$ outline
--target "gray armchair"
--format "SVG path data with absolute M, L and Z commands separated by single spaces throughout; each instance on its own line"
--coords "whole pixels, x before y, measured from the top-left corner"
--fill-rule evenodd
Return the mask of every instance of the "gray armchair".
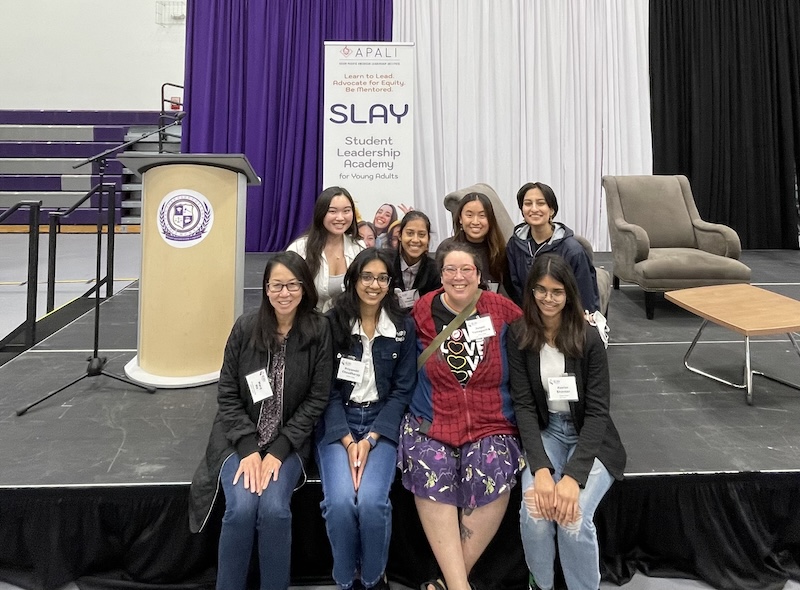
M 737 233 L 731 227 L 704 221 L 700 218 L 688 180 L 684 175 L 671 176 L 604 176 L 602 182 L 606 192 L 609 230 L 614 265 L 613 270 L 614 289 L 619 289 L 619 279 L 637 284 L 645 291 L 645 304 L 647 319 L 653 319 L 655 297 L 657 293 L 671 290 L 719 284 L 750 283 L 751 269 L 738 260 L 741 253 L 741 244 Z

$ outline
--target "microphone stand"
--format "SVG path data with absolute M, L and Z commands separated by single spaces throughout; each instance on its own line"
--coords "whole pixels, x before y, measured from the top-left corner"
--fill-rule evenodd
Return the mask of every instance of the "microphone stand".
M 144 134 L 137 138 L 106 150 L 101 153 L 75 164 L 72 168 L 78 168 L 94 162 L 98 163 L 100 198 L 98 206 L 95 287 L 93 355 L 87 358 L 88 364 L 85 374 L 80 376 L 59 388 L 48 393 L 39 399 L 17 410 L 15 415 L 20 416 L 26 413 L 32 408 L 86 378 L 102 375 L 144 390 L 151 394 L 156 393 L 156 388 L 140 384 L 105 370 L 108 358 L 99 356 L 100 293 L 102 280 L 101 275 L 102 231 L 102 195 L 107 194 L 108 220 L 107 257 L 113 257 L 114 220 L 113 216 L 116 206 L 112 199 L 114 191 L 105 191 L 104 179 L 108 157 L 122 149 L 133 145 L 148 137 L 165 130 L 180 123 L 187 113 L 183 112 L 176 116 L 174 121 L 155 130 Z M 111 285 L 108 285 L 107 297 L 112 296 Z M 106 282 L 110 278 L 107 273 Z

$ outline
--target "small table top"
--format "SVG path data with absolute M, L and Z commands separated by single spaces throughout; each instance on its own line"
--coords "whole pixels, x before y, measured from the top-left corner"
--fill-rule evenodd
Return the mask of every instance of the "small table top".
M 800 301 L 748 284 L 729 284 L 685 289 L 666 292 L 664 298 L 701 317 L 745 336 L 769 335 L 800 331 Z

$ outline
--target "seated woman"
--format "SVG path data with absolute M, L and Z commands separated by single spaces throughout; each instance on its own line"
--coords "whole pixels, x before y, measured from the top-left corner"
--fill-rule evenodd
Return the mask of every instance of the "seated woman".
M 552 590 L 557 541 L 562 570 L 569 589 L 596 589 L 600 586 L 599 549 L 593 519 L 597 506 L 615 479 L 622 479 L 627 456 L 609 413 L 610 387 L 606 350 L 597 331 L 587 327 L 576 282 L 570 267 L 562 257 L 549 254 L 537 257 L 525 286 L 523 318 L 514 324 L 508 334 L 508 354 L 513 402 L 527 463 L 522 476 L 524 501 L 520 511 L 522 540 L 527 564 L 532 576 L 531 589 Z
M 384 203 L 376 212 L 372 223 L 377 231 L 376 238 L 376 247 L 386 247 L 388 239 L 388 231 L 391 224 L 398 220 L 397 208 L 392 204 L 388 203 Z
M 430 257 L 428 249 L 430 238 L 430 221 L 426 214 L 419 211 L 413 210 L 408 212 L 400 223 L 400 242 L 398 248 L 398 252 L 394 257 L 390 273 L 392 277 L 391 288 L 392 292 L 397 292 L 401 307 L 408 308 L 421 296 L 433 290 L 441 287 L 440 275 L 434 260 Z
M 437 257 L 443 288 L 429 293 L 416 302 L 412 311 L 420 347 L 425 348 L 418 361 L 421 366 L 409 411 L 403 419 L 398 458 L 404 486 L 413 493 L 420 520 L 443 577 L 422 585 L 429 590 L 470 590 L 469 577 L 473 567 L 496 533 L 506 510 L 510 492 L 524 463 L 512 410 L 505 359 L 505 333 L 510 323 L 522 316 L 520 309 L 509 299 L 479 288 L 482 275 L 482 261 L 469 245 L 455 242 L 439 250 Z
M 333 554 L 333 578 L 341 589 L 350 589 L 356 581 L 368 589 L 389 590 L 385 572 L 391 535 L 392 513 L 389 492 L 395 477 L 399 426 L 416 382 L 416 342 L 413 321 L 403 314 L 394 297 L 389 294 L 391 253 L 370 247 L 357 256 L 345 275 L 345 291 L 335 299 L 333 309 L 328 313 L 334 337 L 335 375 L 328 405 L 317 432 L 316 454 L 324 493 L 322 509 Z
M 345 271 L 355 257 L 365 246 L 360 240 L 355 219 L 355 207 L 353 199 L 347 190 L 341 187 L 329 187 L 320 194 L 315 204 L 312 222 L 305 234 L 290 244 L 286 250 L 297 252 L 305 259 L 312 274 L 318 295 L 317 310 L 324 312 L 331 308 L 333 296 L 341 292 Z
M 453 218 L 453 227 L 454 235 L 441 243 L 437 252 L 451 242 L 469 243 L 481 259 L 484 272 L 482 279 L 491 291 L 510 296 L 512 286 L 508 278 L 508 272 L 505 242 L 497 221 L 490 199 L 482 193 L 472 192 L 463 197 Z
M 548 253 L 559 254 L 568 262 L 576 278 L 584 312 L 591 313 L 600 309 L 596 273 L 582 245 L 574 237 L 573 231 L 563 224 L 552 220 L 558 212 L 558 204 L 554 191 L 544 183 L 537 182 L 524 184 L 517 193 L 517 202 L 525 221 L 516 226 L 506 248 L 511 279 L 514 290 L 513 300 L 520 306 L 524 298 L 524 289 L 529 271 L 538 255 Z
M 310 436 L 327 403 L 332 375 L 332 349 L 330 327 L 326 319 L 313 310 L 318 300 L 312 276 L 304 260 L 295 252 L 282 252 L 269 259 L 264 272 L 262 302 L 259 310 L 242 316 L 236 321 L 226 345 L 218 387 L 218 407 L 205 456 L 192 479 L 190 505 L 190 528 L 195 533 L 207 524 L 220 484 L 226 501 L 219 543 L 217 588 L 223 590 L 245 590 L 254 537 L 258 539 L 258 549 L 261 589 L 286 589 L 289 585 L 291 544 L 291 520 L 290 501 L 311 450 Z

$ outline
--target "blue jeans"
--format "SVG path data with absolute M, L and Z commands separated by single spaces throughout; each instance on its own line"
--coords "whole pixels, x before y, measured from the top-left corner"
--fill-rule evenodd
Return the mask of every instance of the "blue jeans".
M 553 589 L 556 552 L 555 542 L 557 537 L 560 560 L 568 590 L 596 590 L 600 587 L 599 553 L 596 530 L 593 521 L 595 510 L 613 482 L 613 477 L 596 457 L 584 488 L 580 490 L 579 500 L 580 520 L 564 528 L 555 522 L 531 516 L 524 501 L 520 511 L 521 535 L 527 565 L 539 587 L 546 590 Z M 561 479 L 564 467 L 572 455 L 578 442 L 578 436 L 569 413 L 550 414 L 548 427 L 541 434 L 545 450 L 554 468 L 553 478 L 556 483 Z M 529 466 L 525 468 L 522 477 L 523 493 L 535 483 Z
M 347 451 L 339 441 L 317 445 L 316 454 L 324 495 L 321 507 L 333 555 L 333 579 L 342 589 L 351 587 L 359 572 L 364 585 L 369 589 L 378 583 L 385 571 L 391 535 L 392 508 L 389 498 L 389 491 L 395 477 L 396 461 L 396 444 L 382 436 L 369 454 L 358 491 L 354 487 L 350 471 Z M 347 421 L 355 440 L 359 440 L 368 433 L 382 405 L 363 408 L 345 406 Z
M 226 504 L 219 542 L 217 582 L 217 590 L 245 590 L 254 539 L 257 534 L 261 590 L 286 590 L 290 581 L 291 530 L 292 515 L 290 509 L 291 497 L 302 472 L 302 462 L 296 453 L 290 454 L 282 463 L 277 481 L 271 481 L 260 497 L 244 488 L 244 479 L 241 475 L 236 485 L 231 484 L 241 461 L 239 455 L 235 453 L 224 462 L 220 476 Z

